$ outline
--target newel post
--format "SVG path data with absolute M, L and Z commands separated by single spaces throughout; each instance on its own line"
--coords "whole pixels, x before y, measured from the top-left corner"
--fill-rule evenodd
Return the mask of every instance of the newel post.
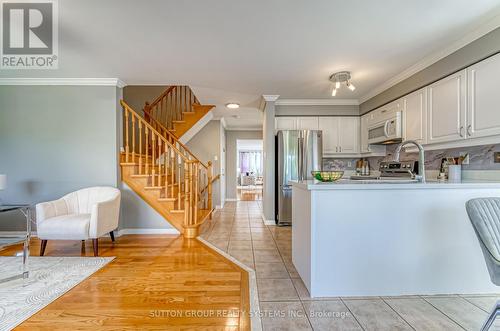
M 212 171 L 212 162 L 210 161 L 208 161 L 207 166 L 207 172 L 208 188 L 207 192 L 208 198 L 207 196 L 208 204 L 208 208 L 210 215 L 210 220 L 212 217 L 212 176 L 213 178 Z

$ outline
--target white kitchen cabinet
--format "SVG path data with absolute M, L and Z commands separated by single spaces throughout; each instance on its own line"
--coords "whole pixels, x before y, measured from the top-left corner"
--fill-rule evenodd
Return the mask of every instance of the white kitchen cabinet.
M 401 111 L 401 99 L 398 99 L 398 100 L 391 102 L 388 104 L 378 108 L 374 110 L 370 113 L 370 116 L 369 125 L 373 123 L 377 123 L 388 119 L 392 117 L 393 117 L 396 112 Z
M 371 118 L 371 114 L 366 114 L 360 117 L 360 152 L 362 153 L 366 153 L 370 152 L 368 141 L 368 129 Z
M 339 117 L 338 125 L 339 125 L 338 135 L 339 147 L 339 152 L 341 153 L 348 154 L 359 153 L 359 133 L 360 121 L 359 117 Z
M 360 153 L 365 154 L 364 156 L 385 156 L 386 152 L 386 145 L 368 145 L 368 129 L 373 120 L 371 112 L 360 117 L 360 144 L 359 142 Z
M 403 111 L 403 133 L 406 140 L 414 140 L 425 145 L 427 136 L 426 130 L 427 126 L 427 89 L 423 88 L 402 98 L 400 104 Z
M 496 55 L 467 68 L 468 86 L 468 110 L 466 131 L 469 138 L 485 137 L 487 136 L 500 135 L 500 93 L 498 87 L 500 80 L 500 55 Z
M 318 130 L 318 117 L 297 117 L 297 129 L 300 130 Z
M 428 123 L 427 144 L 438 143 L 461 140 L 466 138 L 465 128 L 466 112 L 466 70 L 462 70 L 430 85 L 427 90 L 428 92 Z
M 297 128 L 297 118 L 295 117 L 276 117 L 275 122 L 275 127 L 277 131 L 282 130 L 296 130 Z
M 323 154 L 326 155 L 331 154 L 335 154 L 339 152 L 339 134 L 338 130 L 339 124 L 339 117 L 319 117 L 319 128 L 322 132 L 323 137 L 322 141 L 323 147 Z
M 323 133 L 323 154 L 326 155 L 356 154 L 360 152 L 359 141 L 360 119 L 357 117 L 319 117 L 319 128 Z

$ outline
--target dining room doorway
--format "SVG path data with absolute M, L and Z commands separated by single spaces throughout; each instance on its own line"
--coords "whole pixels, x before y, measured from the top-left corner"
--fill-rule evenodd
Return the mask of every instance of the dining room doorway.
M 260 139 L 238 139 L 237 142 L 236 164 L 237 192 L 237 200 L 248 201 L 262 200 L 263 180 L 263 141 Z

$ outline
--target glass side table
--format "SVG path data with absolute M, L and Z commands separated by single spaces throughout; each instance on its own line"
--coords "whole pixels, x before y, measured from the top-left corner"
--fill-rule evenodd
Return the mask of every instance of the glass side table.
M 18 274 L 5 278 L 0 278 L 0 283 L 2 283 L 21 278 L 26 280 L 29 276 L 29 268 L 28 264 L 29 254 L 30 254 L 29 249 L 31 234 L 31 224 L 32 222 L 30 205 L 23 204 L 21 205 L 8 205 L 4 204 L 0 206 L 0 213 L 12 211 L 19 211 L 25 216 L 26 220 L 26 233 L 24 237 L 23 235 L 24 240 L 22 256 L 22 272 Z

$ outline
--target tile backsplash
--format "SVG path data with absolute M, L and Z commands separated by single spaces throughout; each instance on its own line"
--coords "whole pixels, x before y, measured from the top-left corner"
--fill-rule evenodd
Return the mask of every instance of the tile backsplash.
M 461 152 L 469 154 L 469 164 L 463 164 L 463 170 L 500 170 L 500 163 L 494 163 L 494 152 L 500 152 L 500 144 L 488 145 L 429 151 L 425 151 L 425 162 L 426 170 L 440 170 L 441 159 L 447 157 L 459 157 Z M 356 159 L 323 158 L 323 170 L 355 170 Z M 394 155 L 397 145 L 391 145 L 387 147 L 387 155 L 384 157 L 368 157 L 371 170 L 378 170 L 380 162 L 393 160 Z M 414 160 L 418 159 L 418 153 L 406 153 L 402 152 L 400 156 L 400 160 Z

